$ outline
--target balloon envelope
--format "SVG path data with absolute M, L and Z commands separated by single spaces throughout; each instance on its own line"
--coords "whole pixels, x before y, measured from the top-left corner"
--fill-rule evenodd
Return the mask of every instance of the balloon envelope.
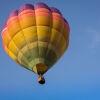
M 28 4 L 23 5 L 19 10 L 15 10 L 10 13 L 7 20 L 3 26 L 2 32 L 3 46 L 8 55 L 16 62 L 22 66 L 38 74 L 44 74 L 49 68 L 53 66 L 64 53 L 67 50 L 69 42 L 69 26 L 67 22 L 63 17 L 59 10 L 53 7 L 48 7 L 46 4 L 42 3 L 38 3 L 34 5 Z

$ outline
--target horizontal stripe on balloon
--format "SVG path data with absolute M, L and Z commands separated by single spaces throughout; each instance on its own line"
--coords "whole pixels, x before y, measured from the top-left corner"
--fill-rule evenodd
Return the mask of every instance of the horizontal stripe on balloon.
M 55 44 L 55 41 L 54 42 L 51 42 L 48 44 L 48 42 L 42 42 L 42 41 L 35 42 L 35 41 L 31 43 L 27 44 L 28 45 L 28 47 L 31 47 L 29 49 L 33 47 L 34 44 L 34 47 L 37 47 L 37 46 L 43 46 L 43 47 L 47 47 L 52 50 L 55 51 L 56 54 L 57 54 L 58 58 L 62 55 L 62 54 L 65 51 L 66 48 L 68 48 L 64 46 L 65 48 L 64 49 L 61 49 L 61 47 L 60 47 L 57 44 Z M 28 48 L 26 47 L 26 51 Z M 37 44 L 37 43 L 39 43 Z M 22 49 L 23 49 L 23 48 Z M 22 51 L 23 51 L 23 50 Z
M 52 45 L 51 43 L 51 47 L 53 47 L 53 44 L 56 42 L 54 42 Z M 56 47 L 57 43 L 55 46 L 54 44 L 54 47 Z M 56 48 L 59 50 L 60 50 L 60 48 Z M 58 53 L 60 53 L 59 51 Z M 13 43 L 13 45 L 14 45 L 14 44 Z M 56 52 L 57 52 L 57 51 L 56 50 Z
M 35 10 L 33 10 L 27 9 L 29 10 L 25 10 L 21 12 L 18 16 L 21 16 L 25 14 L 32 13 L 34 14 L 35 12 Z
M 11 40 L 12 41 L 12 45 L 13 45 L 13 42 L 16 44 L 16 47 L 18 47 L 23 41 L 26 41 L 29 38 L 29 39 L 33 37 L 34 38 L 34 35 L 35 37 L 37 36 L 37 33 L 35 33 L 36 31 L 30 31 L 31 30 L 34 29 L 35 27 L 31 27 L 23 30 L 23 32 L 20 32 L 15 35 L 14 38 Z M 47 34 L 47 37 L 46 34 L 43 36 L 43 34 L 38 34 L 38 39 L 39 39 L 39 37 L 41 37 L 42 36 L 47 38 L 48 37 L 48 38 L 51 38 L 51 40 L 55 40 L 56 39 L 56 41 L 54 43 L 56 43 L 57 42 L 59 45 L 61 49 L 61 44 L 63 47 L 65 47 L 62 45 L 67 42 L 64 40 L 63 36 L 61 34 L 59 34 L 59 32 L 53 30 L 52 32 L 53 32 L 52 34 L 51 37 L 49 37 L 49 35 Z M 10 41 L 7 41 L 8 44 L 10 44 Z M 27 32 L 29 32 L 30 31 L 30 34 L 27 34 Z M 6 39 L 8 39 L 8 37 L 5 37 Z M 39 41 L 43 41 L 44 39 L 41 40 Z M 24 33 L 24 37 L 23 37 L 23 33 Z M 43 27 L 41 27 L 41 30 Z M 10 46 L 10 48 L 13 48 Z M 39 33 L 41 33 L 41 31 Z M 43 31 L 42 33 L 44 33 Z M 57 38 L 59 36 L 59 38 Z M 16 39 L 18 39 L 17 41 Z M 62 41 L 63 39 L 64 41 Z M 40 30 L 40 28 L 39 29 Z M 56 34 L 54 35 L 54 34 Z M 17 36 L 15 37 L 15 36 Z M 55 37 L 57 37 L 55 38 Z M 60 40 L 60 39 L 62 39 Z M 13 52 L 15 51 L 15 50 Z M 59 35 L 58 34 L 59 34 Z M 15 42 L 14 42 L 15 41 Z M 58 42 L 57 42 L 58 41 Z M 62 41 L 62 42 L 61 41 Z
M 6 28 L 2 31 L 2 38 L 4 38 L 7 33 L 7 28 Z M 63 34 L 64 35 L 64 37 L 70 37 L 67 35 L 68 34 L 68 31 L 66 30 L 65 34 Z M 60 28 L 57 29 L 60 29 L 61 28 L 62 30 L 63 28 L 61 28 L 61 26 L 59 26 Z M 58 22 L 56 20 L 53 20 L 56 21 L 56 23 Z M 57 24 L 57 25 L 61 25 L 61 24 Z M 56 29 L 56 27 L 55 28 Z M 59 30 L 60 31 L 60 30 Z M 63 32 L 62 33 L 63 33 Z
M 9 28 L 13 25 L 19 22 L 25 18 L 29 18 L 33 17 L 33 19 L 36 15 L 36 19 L 39 15 L 40 16 L 47 17 L 45 16 L 53 18 L 52 20 L 54 20 L 54 19 L 62 22 L 62 26 L 64 22 L 64 21 L 62 17 L 61 16 L 59 17 L 54 14 L 53 17 L 49 14 L 48 13 L 44 13 L 40 12 L 42 13 L 38 13 L 35 15 L 34 13 L 31 13 L 25 14 L 21 16 L 15 16 L 8 20 L 7 24 Z M 36 22 L 35 19 L 34 21 Z
M 10 14 L 12 17 L 20 15 L 21 13 L 28 10 L 37 11 L 41 11 L 46 12 L 47 11 L 51 13 L 56 13 L 60 15 L 61 15 L 60 11 L 57 9 L 53 7 L 48 8 L 50 7 L 46 7 L 48 6 L 41 8 L 40 6 L 39 8 L 34 10 L 34 6 L 30 4 L 26 4 L 22 6 L 21 7 L 19 10 L 15 10 L 10 13 Z M 10 16 L 8 19 L 11 18 Z M 37 4 L 36 3 L 36 5 L 37 5 Z M 43 5 L 44 5 L 44 4 L 43 3 Z M 24 7 L 24 8 L 23 9 L 23 7 Z M 65 20 L 65 22 L 66 22 L 66 21 Z
M 21 12 L 18 16 L 20 16 L 24 14 L 33 13 L 37 13 L 42 12 L 47 13 L 51 13 L 48 9 L 42 8 L 35 10 L 25 10 Z
M 18 28 L 21 30 L 20 25 L 21 22 L 13 25 L 13 28 L 15 27 L 16 30 L 18 29 L 16 27 L 18 26 Z M 10 28 L 9 30 L 12 30 L 10 33 L 14 31 L 16 31 Z M 16 25 L 18 25 L 16 26 Z M 22 23 L 23 23 L 23 22 Z M 27 27 L 28 27 L 28 26 Z M 58 29 L 59 29 L 59 28 Z
M 36 13 L 36 15 L 45 16 L 46 15 L 47 16 L 47 12 L 40 12 L 41 14 L 39 14 L 39 12 L 37 14 L 35 10 L 35 13 L 34 12 L 33 10 L 30 10 L 31 11 L 31 13 L 27 13 L 27 14 L 25 14 L 25 17 L 35 16 L 35 13 Z M 52 13 L 53 16 L 56 16 L 56 17 L 54 17 L 54 19 L 62 20 L 61 19 L 59 19 L 60 16 L 63 19 L 61 15 L 57 13 Z M 22 15 L 23 16 L 23 14 L 19 15 L 18 20 L 17 21 L 20 21 L 21 19 L 23 19 Z M 13 17 L 8 20 L 8 24 L 10 20 L 12 22 L 13 21 L 14 22 L 14 20 Z M 28 10 L 28 12 L 30 11 Z M 43 15 L 43 14 L 45 14 Z M 43 8 L 42 8 L 43 9 Z M 16 16 L 15 17 L 16 17 Z M 49 16 L 50 17 L 50 16 Z M 57 17 L 58 17 L 58 18 Z M 16 22 L 16 21 L 15 22 Z
M 17 60 L 21 63 L 23 64 L 25 63 L 23 59 L 25 59 L 24 57 L 26 57 L 26 59 L 28 62 L 29 63 L 35 59 L 37 58 L 43 58 L 46 59 L 47 61 L 49 61 L 49 65 L 46 66 L 50 66 L 53 65 L 56 61 L 57 59 L 55 52 L 47 48 L 47 47 L 41 47 L 42 46 L 34 47 L 30 49 L 29 50 L 23 51 L 23 55 L 21 55 L 21 56 L 19 55 L 20 56 L 20 59 Z M 42 51 L 42 49 L 44 50 L 44 49 L 48 49 L 49 51 L 48 53 L 45 53 Z M 31 68 L 34 66 L 34 64 L 31 66 Z M 32 54 L 29 53 L 32 52 Z M 25 56 L 23 57 L 23 55 Z M 41 56 L 42 53 L 42 56 Z M 38 50 L 40 50 L 38 51 Z M 20 54 L 20 53 L 19 53 Z M 42 63 L 42 62 L 41 62 Z M 36 64 L 36 63 L 35 63 Z M 50 64 L 51 63 L 51 64 Z
M 53 50 L 53 51 L 55 51 L 56 54 L 57 54 L 58 58 L 60 57 L 60 55 L 62 55 L 62 53 L 65 51 L 66 48 L 68 48 L 66 47 L 66 44 L 63 44 L 63 47 L 58 46 L 60 45 L 55 42 L 55 41 L 52 41 L 48 43 L 48 42 L 42 42 L 42 41 L 35 42 L 37 40 L 28 43 L 27 45 L 24 43 L 24 45 L 22 45 L 22 47 L 18 47 L 17 46 L 12 48 L 12 45 L 14 45 L 12 41 L 12 45 L 10 44 L 11 46 L 9 48 L 17 56 L 19 51 L 24 48 L 21 48 L 26 45 L 26 49 L 29 49 L 33 47 L 33 44 L 34 44 L 34 48 L 35 46 L 41 46 L 42 45 L 43 47 L 47 47 Z M 27 46 L 28 46 L 29 48 L 27 48 Z M 29 44 L 31 43 L 32 45 Z M 37 45 L 37 43 L 39 44 Z M 13 48 L 15 48 L 14 50 Z M 15 52 L 17 52 L 15 53 Z M 33 43 L 33 44 L 32 44 Z M 20 46 L 20 45 L 19 45 Z M 15 51 L 16 50 L 16 51 Z
M 62 34 L 55 30 L 55 29 L 52 29 L 52 30 L 49 27 L 46 27 L 46 26 L 37 26 L 36 28 L 34 25 L 33 27 L 27 28 L 17 33 L 12 39 L 13 41 L 13 38 L 18 38 L 16 36 L 18 36 L 19 35 L 19 38 L 18 39 L 21 37 L 23 38 L 23 40 L 29 38 L 36 36 L 37 33 L 38 37 L 41 37 L 41 36 L 48 37 L 50 38 L 50 35 L 48 35 L 52 33 L 54 35 L 53 37 L 51 37 L 51 40 L 52 38 L 57 40 L 61 39 L 64 40 L 64 42 L 66 42 Z M 27 32 L 30 32 L 30 34 L 28 34 Z M 57 38 L 59 36 L 59 39 Z M 4 37 L 8 39 L 7 37 Z M 7 41 L 9 43 L 10 41 Z M 23 37 L 23 35 L 25 36 Z M 54 36 L 56 36 L 55 38 Z M 43 30 L 43 29 L 45 29 Z M 48 30 L 46 31 L 46 30 Z M 36 32 L 38 32 L 36 33 Z M 60 34 L 58 35 L 58 34 Z M 52 32 L 53 32 L 53 33 Z M 45 33 L 45 34 L 44 34 Z M 21 34 L 22 34 L 22 35 Z M 44 34 L 44 35 L 43 34 Z M 16 41 L 16 40 L 15 40 Z M 61 43 L 61 42 L 60 43 Z
M 17 32 L 21 30 L 20 25 L 21 22 L 13 25 L 13 28 L 11 28 L 9 29 L 9 33 L 13 33 L 11 36 L 11 37 L 14 36 L 14 34 L 17 34 L 13 32 Z M 66 30 L 66 33 L 63 34 L 67 35 L 68 31 Z M 57 26 L 58 27 L 58 29 L 61 29 L 61 27 L 60 28 Z M 61 25 L 61 24 L 57 24 L 57 25 Z M 56 21 L 55 19 L 54 21 Z M 18 28 L 16 28 L 17 26 Z M 22 22 L 22 23 L 24 23 Z M 29 27 L 27 26 L 27 27 Z M 63 28 L 62 29 L 63 30 Z M 66 37 L 64 36 L 64 37 Z M 59 22 L 59 21 L 58 22 Z M 33 24 L 33 23 L 32 23 Z M 40 23 L 41 24 L 41 23 Z M 18 29 L 19 28 L 19 29 Z M 15 31 L 16 30 L 16 31 Z M 63 33 L 63 32 L 62 33 Z
M 42 8 L 41 8 L 37 10 L 25 10 L 18 15 L 16 16 L 22 16 L 24 14 L 29 14 L 30 13 L 34 15 L 35 16 L 34 14 L 43 13 L 47 13 L 52 14 L 58 16 L 62 17 L 61 16 L 61 15 L 57 13 L 51 13 L 48 9 Z M 15 16 L 14 16 L 10 18 L 9 17 L 8 21 L 14 17 L 17 17 Z
M 58 44 L 54 41 L 48 42 L 50 43 L 43 41 L 45 42 L 41 41 L 33 40 L 35 41 L 32 41 L 27 44 L 26 48 L 27 49 L 29 49 L 33 47 L 35 47 L 40 46 L 47 47 L 53 50 L 54 52 L 55 50 L 56 55 L 57 53 L 58 59 L 63 52 L 64 52 L 67 47 L 68 46 L 64 46 L 67 44 L 64 44 L 63 47 L 60 47 L 59 44 Z M 25 45 L 20 46 L 22 47 L 18 47 L 19 49 L 19 51 L 24 48 L 25 48 Z M 18 51 L 15 51 L 15 55 L 18 55 Z M 28 48 L 27 48 L 28 45 L 29 48 Z M 33 45 L 34 45 L 35 46 L 33 46 Z
M 41 9 L 36 9 L 35 12 L 36 13 L 42 12 L 47 13 L 51 13 L 51 11 L 45 8 L 39 8 Z

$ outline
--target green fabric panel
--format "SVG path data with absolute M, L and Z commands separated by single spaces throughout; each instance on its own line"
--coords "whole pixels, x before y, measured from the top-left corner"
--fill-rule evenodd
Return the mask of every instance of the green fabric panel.
M 51 50 L 46 47 L 34 47 L 36 48 L 28 49 L 28 51 L 26 51 L 23 55 L 21 59 L 22 64 L 25 65 L 26 63 L 24 59 L 24 56 L 27 58 L 25 59 L 27 59 L 29 63 L 27 67 L 30 67 L 27 69 L 31 69 L 35 64 L 42 63 L 46 64 L 49 68 L 56 62 L 57 58 L 57 57 L 54 51 Z
M 51 62 L 52 62 L 50 66 L 53 66 L 57 59 L 57 57 L 55 53 L 56 52 L 54 52 L 50 49 L 48 49 L 46 53 L 46 59 Z
M 39 57 L 45 58 L 46 57 L 46 53 L 48 48 L 46 47 L 38 47 L 39 49 Z
M 50 66 L 49 67 L 50 63 L 50 62 L 44 58 L 36 58 L 34 59 L 30 62 L 28 66 L 31 68 L 33 68 L 36 64 L 43 63 L 47 65 L 49 68 Z
M 38 47 L 34 47 L 36 48 L 29 49 L 23 54 L 26 58 L 28 61 L 29 62 L 35 58 L 39 57 L 39 54 Z M 23 57 L 24 59 L 23 55 L 21 61 L 23 61 Z

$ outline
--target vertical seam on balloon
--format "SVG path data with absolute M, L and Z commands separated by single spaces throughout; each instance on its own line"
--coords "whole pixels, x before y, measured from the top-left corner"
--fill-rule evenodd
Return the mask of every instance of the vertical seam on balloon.
M 66 41 L 65 45 L 66 44 L 65 48 L 63 49 L 63 51 L 57 60 L 57 62 L 59 59 L 64 53 L 66 50 L 68 48 L 67 41 L 66 37 L 64 37 Z M 62 17 L 63 18 L 63 22 L 64 24 L 63 24 L 65 29 L 65 21 L 64 21 L 64 18 Z M 68 34 L 64 32 L 64 29 L 62 33 L 63 34 L 63 36 L 66 36 L 64 34 Z M 68 33 L 69 34 L 69 33 Z
M 60 58 L 62 54 L 63 50 L 62 48 L 61 51 L 56 61 L 57 62 Z M 62 33 L 61 31 L 59 35 L 63 35 L 62 36 L 65 40 L 66 41 L 65 37 L 64 36 L 64 32 L 63 34 L 64 31 L 63 29 Z M 64 20 L 62 15 L 63 24 L 62 22 L 63 28 L 64 26 Z M 63 39 L 61 38 L 58 40 L 61 41 Z M 58 31 L 58 30 L 57 29 L 57 31 Z
M 19 23 L 19 27 L 22 29 L 19 31 L 22 31 L 22 34 L 25 40 L 25 38 L 24 33 L 20 23 L 19 16 L 17 14 L 18 17 L 17 18 Z M 17 53 L 17 58 L 18 60 L 18 55 L 20 51 L 22 54 L 26 59 L 27 61 L 27 59 L 20 50 L 18 47 L 19 51 Z M 29 48 L 27 44 L 27 42 L 28 41 L 24 40 L 26 43 L 28 50 Z M 28 64 L 28 60 L 26 63 Z M 16 34 L 17 34 L 17 33 L 16 32 Z
M 62 54 L 63 50 L 64 49 L 62 49 L 61 53 L 58 57 L 56 63 L 60 58 Z M 64 29 L 62 32 L 59 33 L 62 34 L 62 35 L 66 42 L 66 38 L 65 40 L 64 35 L 63 31 L 64 33 Z M 62 17 L 63 23 L 64 23 L 64 20 L 62 15 Z M 63 39 L 61 37 L 59 41 Z M 63 27 L 64 27 L 64 24 L 63 25 L 62 23 Z
M 49 48 L 49 46 L 51 41 L 52 31 L 53 21 L 52 12 L 50 10 L 51 18 L 51 22 L 50 31 L 50 35 L 47 48 L 46 54 L 46 58 L 47 60 L 47 55 Z M 49 64 L 48 66 L 47 64 L 48 68 L 50 68 Z M 49 62 L 50 62 L 50 61 L 49 60 Z
M 39 38 L 38 40 L 38 34 L 37 27 L 38 29 L 37 24 L 36 13 L 35 6 L 33 4 L 34 8 L 35 18 L 36 29 L 37 41 L 37 46 L 38 58 L 39 56 L 39 51 L 38 42 Z M 33 68 L 32 70 L 34 71 Z M 34 67 L 34 66 L 33 65 L 33 67 Z

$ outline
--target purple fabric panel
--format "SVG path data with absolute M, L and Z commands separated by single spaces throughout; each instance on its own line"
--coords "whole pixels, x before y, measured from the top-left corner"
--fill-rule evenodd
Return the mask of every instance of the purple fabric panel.
M 59 10 L 53 7 L 50 7 L 51 12 L 55 12 L 61 14 L 62 15 Z
M 20 13 L 25 10 L 30 9 L 34 10 L 34 6 L 31 4 L 23 4 L 25 5 L 21 6 L 18 13 Z
M 35 10 L 41 8 L 45 8 L 52 12 L 54 12 L 58 13 L 62 15 L 60 11 L 57 9 L 53 7 L 49 7 L 45 4 L 40 2 L 41 3 L 36 3 L 35 5 L 29 4 L 25 4 L 21 6 L 19 10 L 13 10 L 9 15 L 7 20 L 4 24 L 2 29 L 3 29 L 8 25 L 6 24 L 7 22 L 11 17 L 18 16 L 18 14 L 27 9 L 30 9 Z M 68 21 L 67 23 L 66 19 L 63 20 L 68 24 Z
M 50 9 L 46 4 L 42 3 L 37 3 L 34 5 L 34 9 L 43 8 L 47 8 L 49 11 Z
M 12 18 L 10 17 L 18 16 L 18 10 L 14 10 L 8 15 L 8 19 Z
M 3 25 L 2 30 L 7 27 L 7 20 Z

